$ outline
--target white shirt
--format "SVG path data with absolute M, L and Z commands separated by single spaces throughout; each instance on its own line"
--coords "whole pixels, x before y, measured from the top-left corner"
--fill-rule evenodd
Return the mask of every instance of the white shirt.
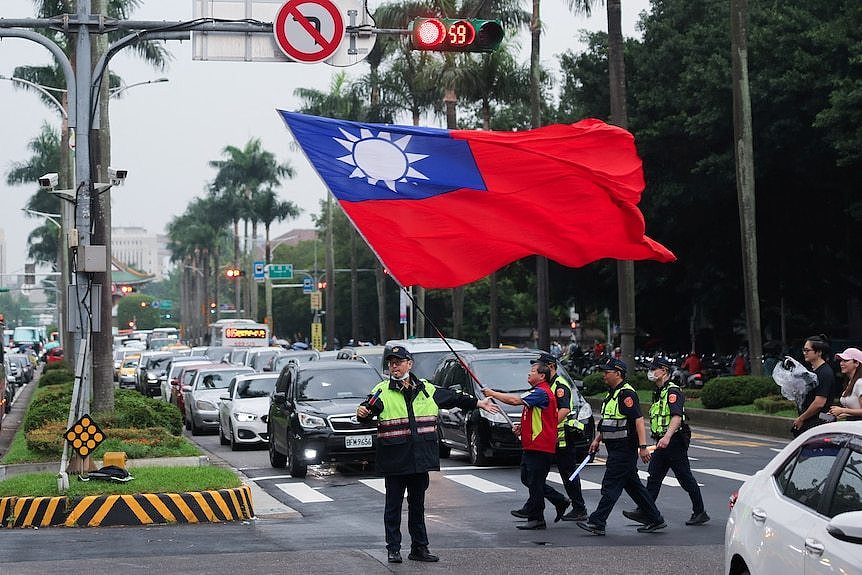
M 862 408 L 862 404 L 860 404 L 860 396 L 862 396 L 862 379 L 858 379 L 853 388 L 848 396 L 841 396 L 840 401 L 841 405 L 846 408 L 857 409 Z

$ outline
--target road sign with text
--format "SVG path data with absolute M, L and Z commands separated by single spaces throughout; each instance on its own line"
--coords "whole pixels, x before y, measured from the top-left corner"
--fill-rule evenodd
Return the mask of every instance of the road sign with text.
M 270 264 L 266 270 L 270 279 L 293 279 L 293 264 Z

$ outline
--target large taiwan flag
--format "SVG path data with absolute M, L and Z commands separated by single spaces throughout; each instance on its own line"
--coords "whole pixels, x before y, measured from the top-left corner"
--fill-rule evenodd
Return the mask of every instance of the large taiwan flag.
M 644 186 L 642 167 L 631 133 L 593 118 L 570 125 L 554 125 L 522 132 L 453 131 L 433 128 L 357 123 L 279 111 L 310 162 L 388 270 L 401 285 L 419 285 L 429 288 L 456 287 L 479 279 L 513 261 L 535 253 L 575 268 L 600 259 L 674 261 L 674 254 L 645 235 L 644 219 L 637 206 Z

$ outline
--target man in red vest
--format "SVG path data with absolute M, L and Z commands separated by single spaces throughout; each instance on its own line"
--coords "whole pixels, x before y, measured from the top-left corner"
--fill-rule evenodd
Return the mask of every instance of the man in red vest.
M 528 520 L 525 524 L 516 525 L 518 529 L 528 530 L 545 529 L 546 523 L 544 517 L 544 486 L 556 451 L 557 435 L 557 410 L 556 399 L 550 388 L 550 369 L 544 363 L 533 363 L 527 378 L 532 390 L 522 395 L 508 394 L 488 388 L 482 389 L 485 395 L 507 404 L 523 406 L 520 424 L 514 424 L 513 429 L 516 435 L 520 435 L 523 449 L 521 464 L 521 481 L 529 489 L 529 497 L 523 509 Z M 553 501 L 554 507 L 565 509 L 569 502 L 557 491 L 560 501 Z

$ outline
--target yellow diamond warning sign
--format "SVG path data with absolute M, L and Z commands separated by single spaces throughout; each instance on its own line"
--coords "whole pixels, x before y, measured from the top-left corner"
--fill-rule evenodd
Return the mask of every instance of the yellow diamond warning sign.
M 73 450 L 77 452 L 81 457 L 85 457 L 91 454 L 105 439 L 105 435 L 89 415 L 85 414 L 65 432 L 64 437 L 69 443 Z

